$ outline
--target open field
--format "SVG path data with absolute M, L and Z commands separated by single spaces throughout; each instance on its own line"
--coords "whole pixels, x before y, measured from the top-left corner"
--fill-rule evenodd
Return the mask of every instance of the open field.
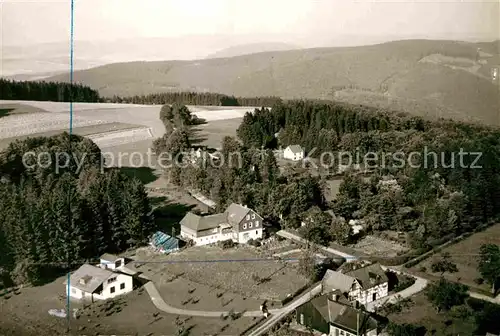
M 220 148 L 222 141 L 225 136 L 231 136 L 236 137 L 236 131 L 242 121 L 242 118 L 231 118 L 233 119 L 212 120 L 203 125 L 195 126 L 196 132 L 195 137 L 201 141 L 199 144 L 207 146 L 213 148 Z
M 425 266 L 426 272 L 433 275 L 440 276 L 439 272 L 435 274 L 431 273 L 431 266 L 433 262 L 439 260 L 443 252 L 449 252 L 452 262 L 456 264 L 458 269 L 458 273 L 445 273 L 444 277 L 453 281 L 458 281 L 469 286 L 472 290 L 477 289 L 489 292 L 491 288 L 488 284 L 484 284 L 478 285 L 474 280 L 481 277 L 477 270 L 478 262 L 478 256 L 480 248 L 482 244 L 495 244 L 500 245 L 500 224 L 497 224 L 481 232 L 476 233 L 464 240 L 450 246 L 438 253 L 411 268 L 414 271 L 420 271 Z
M 115 166 L 121 161 L 123 166 L 135 166 L 148 165 L 147 157 L 138 155 L 147 153 L 154 139 L 163 136 L 165 129 L 159 118 L 160 106 L 119 104 L 75 103 L 73 115 L 73 133 L 89 137 L 100 147 L 102 151 L 111 153 L 115 158 Z M 0 110 L 5 110 L 4 115 L 0 115 L 0 149 L 7 147 L 9 143 L 17 139 L 24 139 L 30 136 L 51 136 L 69 130 L 69 103 L 23 101 L 21 106 L 18 101 L 0 101 Z M 214 107 L 190 106 L 191 110 L 200 118 L 204 119 L 206 123 L 195 127 L 197 143 L 213 147 L 219 147 L 224 136 L 234 136 L 244 114 L 249 111 L 253 111 L 254 107 Z M 123 156 L 122 160 L 118 159 L 120 152 Z M 153 157 L 152 162 L 156 163 Z
M 474 326 L 470 321 L 453 318 L 442 312 L 438 314 L 436 310 L 427 299 L 424 293 L 420 293 L 410 298 L 411 300 L 409 307 L 403 308 L 402 312 L 389 314 L 387 317 L 392 321 L 399 324 L 405 323 L 409 323 L 425 327 L 427 331 L 426 335 L 442 336 L 453 335 L 473 335 Z M 447 326 L 447 321 L 453 322 Z M 435 333 L 431 332 L 435 329 Z
M 171 276 L 176 275 L 184 279 L 224 292 L 229 292 L 243 297 L 247 299 L 251 298 L 260 300 L 279 301 L 294 293 L 308 283 L 307 279 L 297 273 L 296 265 L 280 261 L 270 260 L 260 260 L 273 253 L 266 253 L 259 248 L 245 246 L 224 250 L 218 247 L 204 246 L 187 248 L 180 253 L 174 253 L 166 256 L 152 254 L 146 250 L 142 250 L 137 253 L 135 259 L 143 261 L 155 261 L 141 266 L 142 270 L 156 282 L 162 283 L 162 272 Z M 255 281 L 257 277 L 264 280 L 260 284 Z
M 342 100 L 356 104 L 361 103 L 431 117 L 458 118 L 468 120 L 479 120 L 489 124 L 499 125 L 498 82 L 494 84 L 489 76 L 491 68 L 499 64 L 492 61 L 498 57 L 498 41 L 481 43 L 438 40 L 402 40 L 367 46 L 319 48 L 269 52 L 219 59 L 117 63 L 75 72 L 74 80 L 99 90 L 102 96 L 120 95 L 124 96 L 139 95 L 169 91 L 173 86 L 177 90 L 188 90 L 217 92 L 239 96 L 279 96 L 285 98 L 302 98 Z M 49 78 L 56 81 L 68 81 L 68 73 Z M 477 49 L 479 45 L 491 55 L 478 54 Z
M 394 241 L 381 238 L 375 236 L 369 235 L 362 238 L 362 239 L 352 246 L 355 250 L 359 251 L 367 255 L 376 257 L 381 258 L 391 258 L 396 256 L 401 253 L 405 252 L 409 250 L 408 248 L 401 245 Z
M 141 335 L 173 335 L 178 331 L 175 322 L 177 316 L 164 313 L 156 309 L 147 293 L 140 289 L 119 298 L 115 301 L 121 310 L 110 314 L 104 311 L 104 303 L 99 302 L 84 310 L 80 310 L 81 316 L 77 319 L 72 316 L 70 320 L 70 335 L 84 335 L 107 334 L 132 335 L 137 333 Z M 0 297 L 0 335 L 68 335 L 66 331 L 67 319 L 48 315 L 48 309 L 66 309 L 65 289 L 63 276 L 52 283 L 39 287 L 22 288 L 17 295 L 13 294 L 6 296 Z M 242 317 L 234 321 L 217 318 L 187 317 L 183 316 L 179 319 L 184 322 L 185 328 L 191 328 L 190 335 L 213 335 L 221 332 L 221 327 L 226 326 L 221 335 L 237 335 L 257 321 L 257 318 L 248 318 Z M 71 301 L 70 310 L 83 308 L 82 304 Z

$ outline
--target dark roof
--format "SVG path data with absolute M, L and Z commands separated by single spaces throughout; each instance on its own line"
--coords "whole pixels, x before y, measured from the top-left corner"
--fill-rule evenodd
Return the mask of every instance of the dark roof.
M 376 263 L 354 270 L 348 272 L 345 274 L 357 279 L 360 283 L 363 289 L 367 289 L 388 281 L 387 276 L 384 271 L 378 263 Z
M 240 223 L 250 210 L 250 209 L 239 204 L 233 203 L 227 208 L 226 212 L 227 214 L 227 221 L 232 225 L 236 225 Z
M 211 215 L 207 216 L 199 216 L 189 211 L 185 216 L 180 222 L 181 225 L 191 229 L 195 231 L 200 231 L 219 227 L 219 224 L 226 223 L 226 216 L 224 213 Z
M 331 270 L 327 270 L 322 280 L 323 287 L 323 291 L 329 292 L 335 290 L 339 290 L 344 293 L 350 291 L 355 281 L 355 278 L 351 276 L 338 272 Z
M 77 288 L 85 292 L 90 293 L 94 293 L 97 288 L 112 275 L 114 274 L 113 272 L 105 269 L 88 264 L 84 264 L 70 276 L 70 286 Z M 85 280 L 85 284 L 80 282 L 81 278 Z
M 359 332 L 367 332 L 377 328 L 377 321 L 368 314 L 361 311 L 356 310 L 354 307 L 330 300 L 327 298 L 326 300 L 328 305 L 329 315 L 329 319 L 330 323 L 349 331 L 356 332 L 358 328 L 358 321 L 359 323 Z
M 319 296 L 311 300 L 310 302 L 326 321 L 346 331 L 353 333 L 355 333 L 358 326 L 358 312 L 359 314 L 359 332 L 368 332 L 377 328 L 377 322 L 369 313 L 359 310 L 359 311 L 352 306 L 342 293 L 337 292 Z M 332 294 L 337 294 L 337 301 L 334 300 Z
M 288 148 L 294 153 L 299 153 L 303 152 L 303 150 L 301 146 L 299 145 L 291 145 L 286 148 Z

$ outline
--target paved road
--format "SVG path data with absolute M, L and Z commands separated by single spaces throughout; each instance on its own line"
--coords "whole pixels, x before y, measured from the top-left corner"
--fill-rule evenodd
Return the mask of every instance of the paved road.
M 273 326 L 278 322 L 289 314 L 299 306 L 309 301 L 313 297 L 321 292 L 321 283 L 320 283 L 302 295 L 291 303 L 276 312 L 270 311 L 271 315 L 260 325 L 248 334 L 248 336 L 259 336 L 266 332 Z
M 336 255 L 340 256 L 346 259 L 346 262 L 350 262 L 354 261 L 358 259 L 358 257 L 337 250 L 329 247 L 322 246 L 318 246 L 318 248 L 326 252 Z M 311 242 L 297 235 L 284 230 L 279 230 L 276 234 L 284 238 L 285 238 L 297 241 L 301 243 L 307 244 Z
M 148 293 L 154 305 L 160 310 L 170 314 L 206 317 L 219 317 L 222 315 L 227 315 L 229 311 L 206 311 L 183 309 L 174 307 L 165 302 L 153 282 L 151 281 L 144 285 L 144 287 Z M 297 307 L 306 302 L 312 297 L 321 291 L 321 286 L 318 284 L 284 307 L 279 309 L 273 309 L 269 310 L 272 318 L 279 316 L 283 317 L 287 315 Z M 243 312 L 243 316 L 248 317 L 262 316 L 262 312 L 259 310 L 254 311 L 247 311 Z
M 403 274 L 411 276 L 416 279 L 415 283 L 411 286 L 403 290 L 380 299 L 369 303 L 366 305 L 366 309 L 373 312 L 378 307 L 388 302 L 392 303 L 396 303 L 402 299 L 407 298 L 416 294 L 425 289 L 429 282 L 428 280 L 408 273 L 402 272 L 400 270 L 383 266 L 380 266 L 385 270 L 390 270 L 399 274 Z

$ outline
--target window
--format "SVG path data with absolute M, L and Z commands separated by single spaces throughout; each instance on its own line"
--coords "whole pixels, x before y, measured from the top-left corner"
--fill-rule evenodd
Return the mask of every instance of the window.
M 258 230 L 256 230 L 256 235 L 258 235 Z
M 252 214 L 251 218 L 254 219 L 255 219 L 255 214 Z
M 115 267 L 118 268 L 122 266 L 122 260 L 120 259 L 115 262 Z
M 125 283 L 121 283 L 120 286 L 120 290 L 126 289 L 125 288 Z
M 257 219 L 255 222 L 255 227 L 258 227 L 259 226 L 259 222 Z
M 116 275 L 115 277 L 109 278 L 107 281 L 107 283 L 111 283 L 115 281 L 116 281 Z
M 247 224 L 245 222 L 243 225 L 243 229 L 246 229 L 247 228 Z
M 248 227 L 251 228 L 252 228 L 253 224 L 252 222 L 249 222 Z
M 250 215 L 247 215 L 246 218 L 248 221 L 250 219 Z
M 74 288 L 72 288 L 72 293 L 75 294 L 76 294 L 76 289 Z
M 300 314 L 300 324 L 303 325 L 304 325 L 304 314 Z
M 111 287 L 110 288 L 110 293 L 115 293 L 115 287 L 113 286 Z

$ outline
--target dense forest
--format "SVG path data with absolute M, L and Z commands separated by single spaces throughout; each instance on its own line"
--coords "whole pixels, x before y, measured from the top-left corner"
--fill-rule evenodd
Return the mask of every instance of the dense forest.
M 2 79 L 0 77 L 0 99 L 9 100 L 29 100 L 42 101 L 65 102 L 73 101 L 76 102 L 100 102 L 99 93 L 95 90 L 91 89 L 90 87 L 78 84 L 73 84 L 58 82 L 32 81 L 17 81 Z
M 188 153 L 195 147 L 191 140 L 193 136 L 190 126 L 195 125 L 197 121 L 185 106 L 177 105 L 172 106 L 164 105 L 160 112 L 160 118 L 165 125 L 166 133 L 163 137 L 154 141 L 153 149 L 157 155 L 164 153 L 173 164 L 162 163 L 167 167 L 167 173 L 172 183 L 185 187 L 198 190 L 212 199 L 217 203 L 217 210 L 221 211 L 233 202 L 244 204 L 258 211 L 266 220 L 275 222 L 280 218 L 291 225 L 298 225 L 302 213 L 314 206 L 324 206 L 324 201 L 319 178 L 308 175 L 285 175 L 280 173 L 274 154 L 271 150 L 264 151 L 253 148 L 244 147 L 234 137 L 227 137 L 223 139 L 221 153 L 215 158 L 210 158 L 206 155 L 198 158 Z
M 369 179 L 364 179 L 353 172 L 349 172 L 342 183 L 338 197 L 330 206 L 339 215 L 347 219 L 361 219 L 366 222 L 369 230 L 377 231 L 392 230 L 409 233 L 409 242 L 416 247 L 422 247 L 472 229 L 500 215 L 500 130 L 475 125 L 443 120 L 428 121 L 415 117 L 342 104 L 301 101 L 277 103 L 272 109 L 261 109 L 246 115 L 237 132 L 245 147 L 273 147 L 300 144 L 308 151 L 315 149 L 314 156 L 318 157 L 323 152 L 359 152 L 362 160 L 354 163 L 368 164 L 362 159 L 365 154 L 386 159 L 383 164 L 378 160 L 371 167 L 374 172 Z M 413 152 L 411 164 L 401 164 L 392 153 L 400 153 L 406 158 Z M 313 230 L 324 232 L 328 237 L 329 228 L 325 226 Z M 472 153 L 458 158 L 459 152 Z M 477 170 L 474 166 L 483 167 Z
M 100 170 L 101 152 L 91 140 L 65 133 L 58 136 L 31 138 L 11 143 L 7 149 L 0 153 L 0 255 L 0 271 L 5 286 L 10 282 L 19 283 L 38 283 L 51 278 L 59 272 L 68 270 L 80 265 L 87 260 L 94 260 L 105 252 L 112 253 L 145 243 L 154 226 L 150 205 L 144 187 L 140 181 L 128 177 L 116 169 Z M 57 156 L 58 152 L 71 153 L 71 159 L 66 161 L 64 156 Z M 50 153 L 39 156 L 44 160 L 36 165 L 35 158 L 40 153 Z M 34 152 L 33 156 L 26 156 L 23 162 L 23 153 Z M 67 168 L 56 169 L 56 161 Z
M 174 104 L 174 103 L 186 105 L 222 106 L 247 106 L 270 107 L 282 100 L 278 97 L 237 97 L 216 93 L 188 92 L 171 92 L 167 93 L 159 93 L 139 96 L 123 97 L 116 96 L 105 98 L 103 98 L 103 102 L 138 104 Z

